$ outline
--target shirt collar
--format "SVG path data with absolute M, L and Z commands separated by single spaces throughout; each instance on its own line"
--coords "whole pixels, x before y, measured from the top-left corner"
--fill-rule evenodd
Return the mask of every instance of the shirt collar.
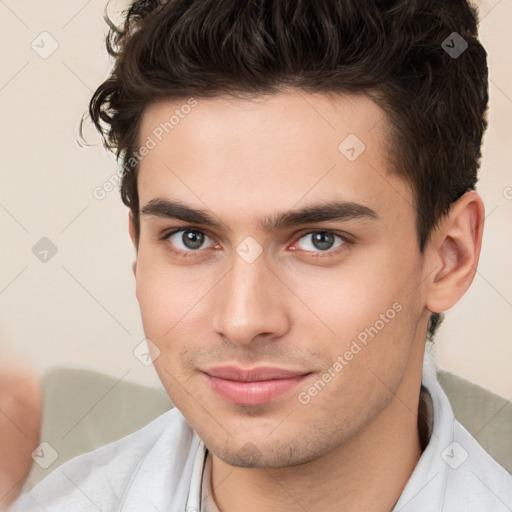
M 453 441 L 455 420 L 451 406 L 446 395 L 438 382 L 435 363 L 433 357 L 427 350 L 425 355 L 422 378 L 422 384 L 430 394 L 431 402 L 432 430 L 429 443 L 423 452 L 398 501 L 392 512 L 419 512 L 435 510 L 441 510 L 446 490 L 446 483 L 448 475 L 448 466 L 443 459 L 442 453 Z

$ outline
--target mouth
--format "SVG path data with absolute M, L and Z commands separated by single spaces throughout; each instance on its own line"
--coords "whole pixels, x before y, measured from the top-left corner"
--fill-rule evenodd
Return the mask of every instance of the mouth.
M 261 405 L 271 401 L 290 391 L 307 378 L 312 372 L 297 371 L 270 367 L 259 367 L 251 369 L 244 369 L 232 366 L 225 366 L 204 370 L 208 385 L 214 392 L 227 401 L 240 405 Z

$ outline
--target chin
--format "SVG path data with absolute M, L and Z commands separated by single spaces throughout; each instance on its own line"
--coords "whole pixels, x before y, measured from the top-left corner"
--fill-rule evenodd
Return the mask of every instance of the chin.
M 259 446 L 251 442 L 247 442 L 238 450 L 231 448 L 220 448 L 218 451 L 215 446 L 209 450 L 217 457 L 227 464 L 235 467 L 248 468 L 278 468 L 295 466 L 307 463 L 322 455 L 307 452 L 303 446 L 285 445 L 279 441 L 279 446 L 275 446 L 270 443 L 265 447 Z

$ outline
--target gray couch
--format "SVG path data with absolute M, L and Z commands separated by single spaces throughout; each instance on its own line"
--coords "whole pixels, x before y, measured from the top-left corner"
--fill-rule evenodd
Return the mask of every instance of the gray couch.
M 50 444 L 59 456 L 46 470 L 35 462 L 23 490 L 28 491 L 40 480 L 68 459 L 120 438 L 139 429 L 173 406 L 164 390 L 145 387 L 113 378 L 96 372 L 67 368 L 51 370 L 42 380 L 43 398 L 43 419 L 41 440 Z M 451 402 L 455 415 L 484 448 L 503 466 L 512 473 L 512 403 L 452 374 L 440 371 L 439 379 Z

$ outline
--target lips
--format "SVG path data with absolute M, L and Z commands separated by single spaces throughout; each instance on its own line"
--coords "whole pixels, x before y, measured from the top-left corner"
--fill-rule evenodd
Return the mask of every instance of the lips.
M 210 388 L 226 400 L 241 405 L 260 405 L 271 401 L 291 390 L 307 377 L 312 372 L 297 371 L 272 367 L 262 367 L 247 369 L 231 366 L 225 366 L 207 369 L 203 371 L 206 376 Z
M 291 378 L 303 375 L 310 372 L 294 371 L 271 367 L 260 367 L 252 369 L 244 369 L 232 366 L 222 366 L 203 371 L 211 376 L 224 379 L 249 382 L 279 379 Z

